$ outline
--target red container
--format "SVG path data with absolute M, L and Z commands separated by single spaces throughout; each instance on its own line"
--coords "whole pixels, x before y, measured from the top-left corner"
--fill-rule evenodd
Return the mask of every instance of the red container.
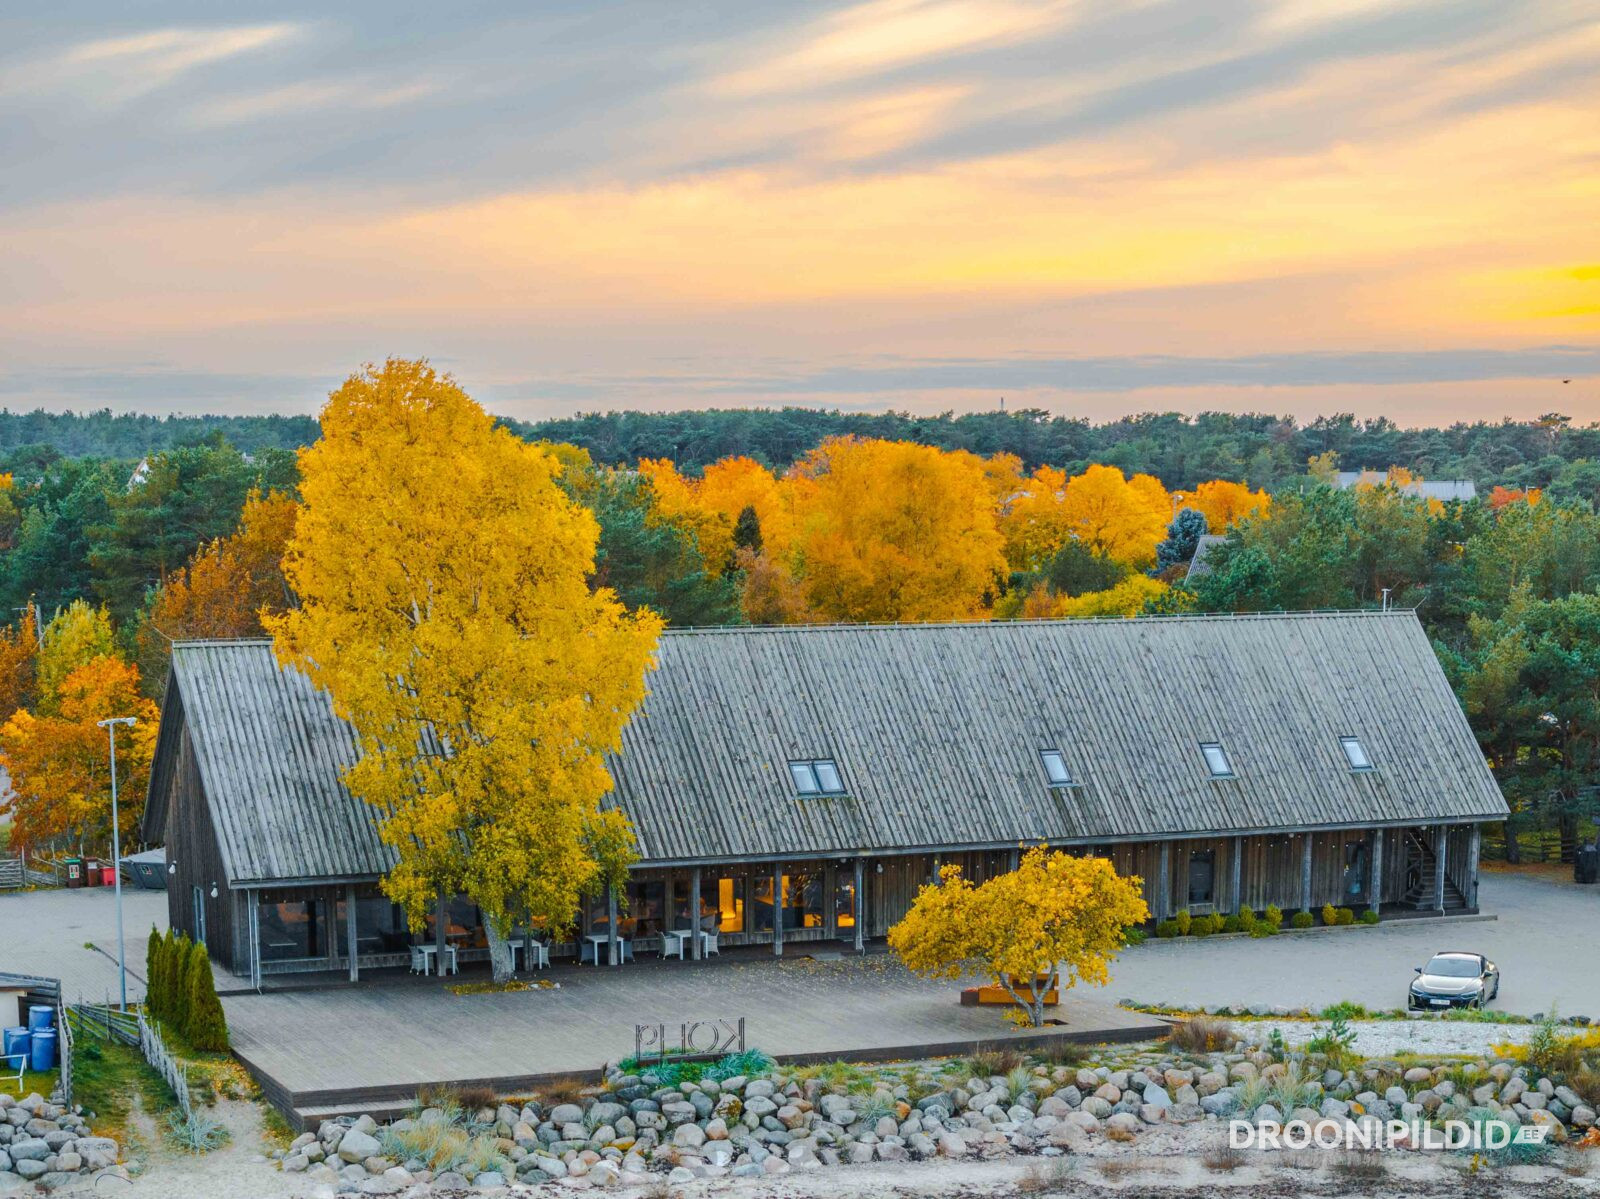
M 102 884 L 106 886 L 114 886 L 116 882 L 116 867 L 111 865 L 107 865 L 102 868 Z

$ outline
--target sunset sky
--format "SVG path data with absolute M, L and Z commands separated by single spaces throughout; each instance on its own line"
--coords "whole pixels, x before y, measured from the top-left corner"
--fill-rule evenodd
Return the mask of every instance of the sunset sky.
M 236 4 L 67 2 L 0 12 L 0 407 L 314 412 L 330 387 L 366 360 L 427 355 L 496 411 L 528 418 L 607 408 L 799 403 L 866 410 L 1036 406 L 1099 418 L 1152 409 L 1379 413 L 1410 424 L 1557 411 L 1600 420 L 1600 9 L 1593 0 L 1432 3 L 1409 0 L 1155 1 L 879 0 L 850 4 L 628 0 L 530 4 Z

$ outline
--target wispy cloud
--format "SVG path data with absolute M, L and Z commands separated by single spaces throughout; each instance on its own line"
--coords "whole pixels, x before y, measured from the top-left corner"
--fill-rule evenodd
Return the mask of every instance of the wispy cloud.
M 1010 44 L 1046 30 L 1059 27 L 1077 6 L 1057 0 L 870 0 L 810 22 L 784 42 L 764 42 L 755 48 L 748 64 L 715 77 L 709 85 L 712 92 L 737 96 L 753 96 L 801 90 L 869 76 L 899 67 L 978 49 Z
M 419 101 L 439 92 L 442 86 L 438 81 L 420 80 L 396 86 L 387 86 L 380 80 L 367 78 L 332 82 L 307 81 L 270 89 L 224 97 L 196 107 L 190 115 L 195 126 L 212 127 L 270 120 L 288 115 L 332 109 L 359 111 L 377 111 Z
M 287 42 L 306 31 L 303 24 L 280 22 L 212 28 L 171 27 L 134 34 L 81 42 L 46 57 L 17 65 L 8 71 L 9 80 L 0 90 L 14 92 L 70 92 L 89 100 L 111 104 L 123 103 L 168 85 L 189 71 Z

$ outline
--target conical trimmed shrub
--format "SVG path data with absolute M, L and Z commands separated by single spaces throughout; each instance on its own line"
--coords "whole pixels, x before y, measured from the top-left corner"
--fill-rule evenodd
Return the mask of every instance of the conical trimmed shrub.
M 192 1047 L 199 1050 L 220 1052 L 228 1050 L 228 1036 L 224 1014 L 216 992 L 208 955 L 204 944 L 195 944 L 190 951 L 188 972 L 189 976 L 188 1017 L 185 1033 Z
M 161 997 L 159 989 L 161 961 L 164 945 L 162 937 L 153 924 L 147 943 L 145 1009 L 149 1017 L 159 1019 Z
M 165 1023 L 178 1030 L 187 1028 L 189 1012 L 189 981 L 188 977 L 191 943 L 185 934 L 178 933 L 174 937 L 168 953 L 168 959 L 163 986 L 166 999 Z

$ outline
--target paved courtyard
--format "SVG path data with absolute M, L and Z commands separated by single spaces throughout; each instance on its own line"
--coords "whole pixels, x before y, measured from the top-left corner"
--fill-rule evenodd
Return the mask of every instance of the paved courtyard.
M 1372 928 L 1350 928 L 1263 940 L 1232 938 L 1222 941 L 1151 941 L 1118 961 L 1108 993 L 1114 999 L 1192 1004 L 1255 1004 L 1321 1007 L 1338 1000 L 1353 1000 L 1375 1009 L 1402 1007 L 1414 968 L 1435 951 L 1450 949 L 1483 952 L 1501 967 L 1503 983 L 1495 1008 L 1524 1015 L 1551 1010 L 1600 1017 L 1600 888 L 1523 874 L 1485 872 L 1480 887 L 1480 910 L 1497 919 L 1440 923 L 1431 920 L 1395 921 Z
M 664 1023 L 670 1039 L 681 1021 L 744 1018 L 748 1045 L 779 1055 L 915 1057 L 935 1052 L 958 1052 L 975 1041 L 1011 1039 L 1016 1033 L 997 1007 L 969 1008 L 958 1005 L 956 984 L 916 980 L 885 953 L 830 961 L 761 958 L 718 962 L 640 962 L 619 969 L 567 966 L 548 972 L 558 989 L 459 996 L 446 992 L 436 980 L 228 996 L 223 999 L 236 1051 L 296 1096 L 327 1090 L 381 1090 L 443 1080 L 505 1079 L 563 1073 L 586 1074 L 633 1051 L 636 1023 Z M 1152 1028 L 1154 1021 L 1111 1006 L 1106 995 L 1081 993 L 1054 1011 L 1070 1031 L 1098 1030 L 1110 1038 Z
M 0 891 L 0 971 L 33 974 L 62 979 L 67 1001 L 101 1001 L 118 995 L 116 912 L 112 887 L 21 892 Z M 143 998 L 146 941 L 152 924 L 164 931 L 167 926 L 167 893 L 127 888 L 123 891 L 130 1001 Z

